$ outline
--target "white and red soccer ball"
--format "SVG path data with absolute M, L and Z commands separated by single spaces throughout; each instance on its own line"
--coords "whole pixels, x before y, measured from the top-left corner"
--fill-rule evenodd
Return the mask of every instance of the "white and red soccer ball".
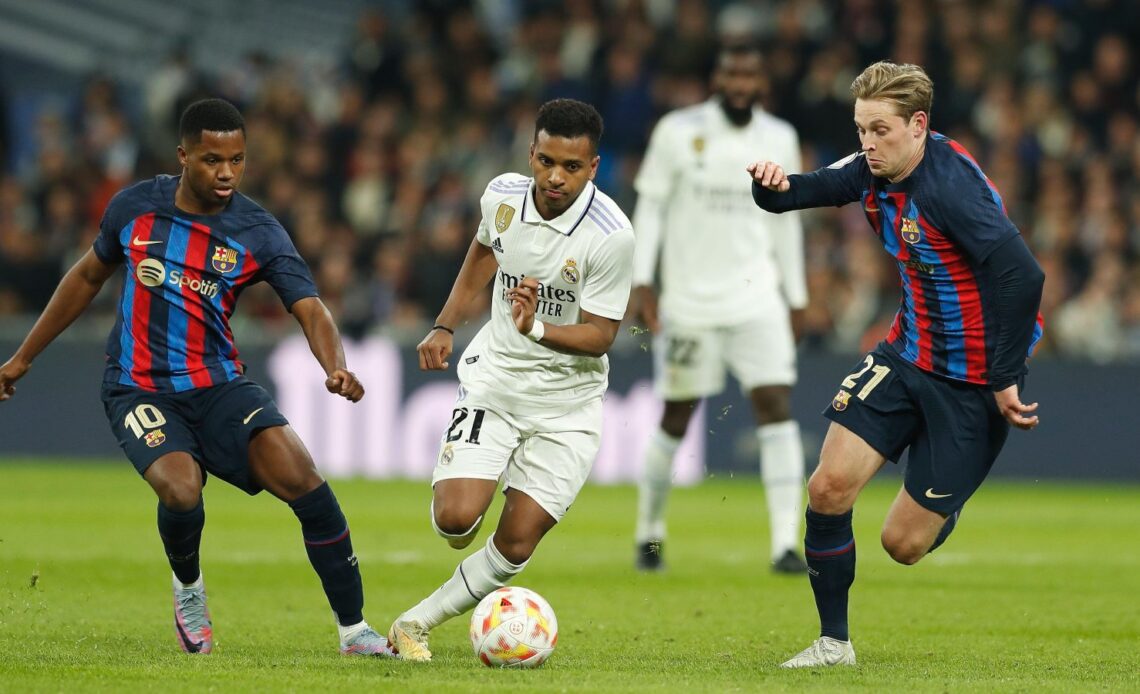
M 547 660 L 554 650 L 558 634 L 557 619 L 548 602 L 535 592 L 522 587 L 508 586 L 499 589 L 485 596 L 472 613 L 469 635 L 476 656 L 488 667 L 536 668 Z

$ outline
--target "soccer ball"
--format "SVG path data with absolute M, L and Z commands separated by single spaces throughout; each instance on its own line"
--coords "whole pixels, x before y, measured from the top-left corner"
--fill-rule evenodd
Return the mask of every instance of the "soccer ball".
M 558 636 L 557 619 L 548 602 L 534 591 L 521 587 L 507 586 L 486 595 L 472 613 L 469 634 L 475 655 L 488 667 L 507 667 L 534 668 L 545 662 L 553 652 Z

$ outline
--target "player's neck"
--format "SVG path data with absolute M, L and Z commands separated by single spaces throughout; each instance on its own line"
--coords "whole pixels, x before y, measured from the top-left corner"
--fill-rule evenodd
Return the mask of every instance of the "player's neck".
M 897 176 L 887 178 L 892 183 L 897 183 L 907 178 L 917 167 L 923 158 L 925 151 L 926 138 L 924 136 L 920 141 L 914 153 L 903 170 Z
M 228 202 L 211 205 L 206 204 L 196 197 L 189 187 L 184 176 L 179 179 L 175 194 L 174 204 L 177 209 L 186 213 L 204 216 L 210 216 L 218 214 L 224 210 Z

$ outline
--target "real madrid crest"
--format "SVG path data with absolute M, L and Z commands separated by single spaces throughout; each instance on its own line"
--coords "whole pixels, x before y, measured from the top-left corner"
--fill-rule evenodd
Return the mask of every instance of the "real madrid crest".
M 921 239 L 921 234 L 919 228 L 915 219 L 903 217 L 901 225 L 901 236 L 904 241 L 909 244 L 917 244 Z
M 236 268 L 237 262 L 237 250 L 222 246 L 216 246 L 214 255 L 212 257 L 212 267 L 220 273 L 225 274 L 230 272 Z
M 454 452 L 452 444 L 449 443 L 445 445 L 440 454 L 440 462 L 443 466 L 451 463 L 454 457 Z
M 515 209 L 511 206 L 502 202 L 497 209 L 495 216 L 495 227 L 500 234 L 505 233 L 512 221 Z
M 705 141 L 704 137 L 700 136 L 695 136 L 692 141 L 692 146 L 694 150 L 698 155 L 702 153 L 705 147 Z
M 576 261 L 569 257 L 561 270 L 561 275 L 564 280 L 569 283 L 574 284 L 578 283 L 580 278 L 580 273 L 576 265 Z
M 833 409 L 837 411 L 843 411 L 847 408 L 851 393 L 841 389 L 833 399 L 832 404 Z

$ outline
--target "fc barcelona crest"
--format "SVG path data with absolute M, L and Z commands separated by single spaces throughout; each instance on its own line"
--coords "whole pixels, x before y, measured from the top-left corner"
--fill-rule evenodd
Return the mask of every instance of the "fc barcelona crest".
M 912 245 L 918 243 L 922 237 L 918 226 L 916 220 L 903 217 L 901 225 L 901 238 L 907 243 Z
M 225 274 L 230 272 L 236 268 L 237 262 L 237 250 L 222 246 L 216 246 L 214 254 L 212 258 L 212 265 L 214 269 L 220 273 Z
M 164 432 L 160 429 L 155 429 L 145 434 L 144 439 L 148 447 L 154 448 L 165 442 L 166 438 Z
M 495 227 L 500 234 L 505 233 L 512 221 L 515 209 L 511 206 L 504 203 L 499 205 L 495 215 Z
M 851 395 L 850 392 L 841 389 L 834 398 L 832 404 L 833 409 L 840 412 L 847 409 L 849 400 Z

